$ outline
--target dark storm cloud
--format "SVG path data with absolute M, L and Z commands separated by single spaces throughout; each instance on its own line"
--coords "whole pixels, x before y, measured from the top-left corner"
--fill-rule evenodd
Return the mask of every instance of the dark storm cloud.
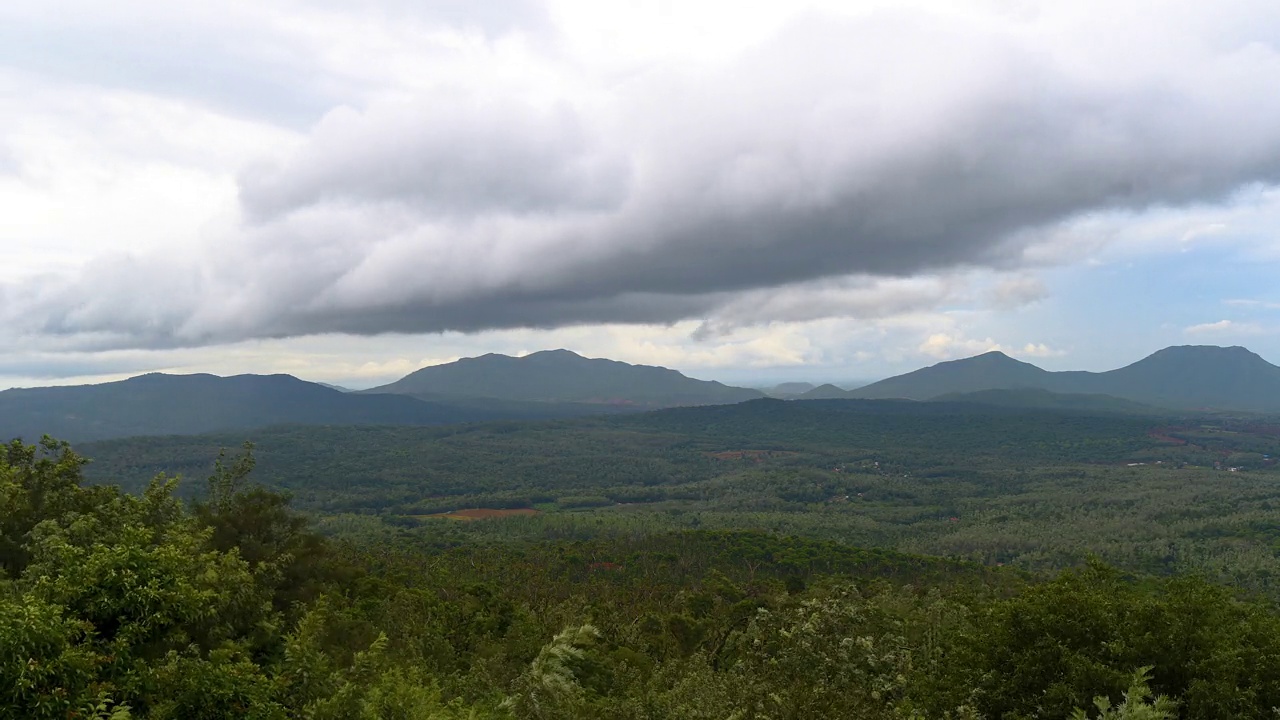
M 591 93 L 544 94 L 503 84 L 424 91 L 416 97 L 331 112 L 292 155 L 247 169 L 239 180 L 246 221 L 238 231 L 191 259 L 112 259 L 73 283 L 31 291 L 24 328 L 35 334 L 107 333 L 129 345 L 182 345 L 327 332 L 363 334 L 705 319 L 707 333 L 724 324 L 842 315 L 865 316 L 937 303 L 946 294 L 930 289 L 904 297 L 831 293 L 827 279 L 905 277 L 971 267 L 1017 268 L 1022 247 L 1058 223 L 1089 214 L 1219 201 L 1242 187 L 1280 179 L 1280 60 L 1272 47 L 1257 42 L 1186 48 L 1186 58 L 1160 67 L 1142 67 L 1144 47 L 1096 58 L 1088 46 L 1047 46 L 1040 29 L 1004 24 L 968 24 L 917 14 L 885 13 L 855 20 L 810 16 L 733 63 L 693 73 L 661 66 Z

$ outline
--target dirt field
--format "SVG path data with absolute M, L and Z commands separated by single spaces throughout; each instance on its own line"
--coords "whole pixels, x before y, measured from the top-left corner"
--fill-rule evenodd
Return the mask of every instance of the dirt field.
M 440 513 L 421 516 L 416 516 L 422 518 L 442 518 L 466 521 L 489 519 L 497 519 L 516 516 L 534 516 L 540 514 L 539 510 L 529 508 L 507 509 L 472 508 L 453 511 L 448 513 Z
M 771 458 L 795 456 L 799 453 L 792 451 L 770 450 L 738 450 L 734 451 L 714 452 L 703 453 L 707 456 L 719 460 L 733 460 L 750 459 L 758 461 L 765 459 Z

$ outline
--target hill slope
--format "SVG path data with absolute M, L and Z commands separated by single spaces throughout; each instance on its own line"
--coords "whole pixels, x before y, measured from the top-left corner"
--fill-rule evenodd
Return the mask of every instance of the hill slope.
M 811 383 L 805 382 L 786 382 L 773 387 L 762 390 L 767 396 L 777 398 L 788 399 L 800 396 L 812 390 L 816 387 Z
M 828 383 L 814 388 L 800 395 L 798 399 L 840 399 L 852 397 L 849 392 L 833 384 Z
M 1013 408 L 1074 411 L 1092 413 L 1122 413 L 1146 415 L 1157 415 L 1168 412 L 1161 408 L 1108 395 L 1091 393 L 1068 394 L 1034 388 L 981 390 L 969 393 L 951 393 L 932 398 L 929 402 L 968 403 Z
M 344 393 L 286 375 L 244 375 L 225 377 L 204 374 L 172 375 L 153 373 L 121 381 L 94 385 L 16 389 L 0 392 L 0 440 L 21 437 L 31 442 L 45 433 L 65 440 L 84 441 L 142 435 L 192 434 L 284 424 L 367 424 L 424 425 L 485 420 L 503 415 L 481 409 L 426 402 L 402 396 L 363 396 Z
M 519 357 L 491 354 L 421 369 L 393 383 L 364 391 L 368 394 L 398 394 L 447 398 L 490 398 L 522 401 L 587 403 L 613 405 L 631 405 L 650 408 L 734 403 L 762 397 L 763 393 L 756 390 L 727 386 L 717 382 L 692 379 L 674 370 L 654 366 L 636 365 L 605 359 L 589 359 L 566 350 L 551 350 Z
M 884 399 L 901 398 L 919 400 L 928 400 L 945 394 L 974 392 L 995 389 L 1032 388 L 1046 388 L 1047 378 L 1051 373 L 1033 365 L 1013 359 L 997 350 L 973 357 L 941 363 L 880 381 L 849 392 L 845 397 L 867 399 Z
M 1280 369 L 1244 347 L 1180 346 L 1163 349 L 1126 367 L 1098 374 L 1091 378 L 1064 377 L 1070 383 L 1081 383 L 1094 391 L 1146 403 L 1171 407 L 1228 409 L 1261 412 L 1280 412 Z M 1066 376 L 1076 373 L 1061 373 Z
M 950 395 L 996 390 L 1043 390 L 1055 393 L 1106 395 L 1138 403 L 1170 408 L 1230 410 L 1256 412 L 1280 412 L 1280 369 L 1243 347 L 1181 346 L 1166 348 L 1126 367 L 1099 373 L 1079 371 L 1050 372 L 996 352 L 938 364 L 851 391 L 850 398 L 902 398 L 928 400 Z

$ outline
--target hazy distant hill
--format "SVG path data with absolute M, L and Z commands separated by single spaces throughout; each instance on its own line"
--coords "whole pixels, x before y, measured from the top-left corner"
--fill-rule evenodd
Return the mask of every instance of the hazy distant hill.
M 813 399 L 842 399 L 852 397 L 849 392 L 833 384 L 823 384 L 800 395 L 798 399 L 812 400 Z
M 396 395 L 363 396 L 344 393 L 286 375 L 242 375 L 227 378 L 204 374 L 172 375 L 153 373 L 121 381 L 93 385 L 16 389 L 0 392 L 0 440 L 21 437 L 32 442 L 45 433 L 61 439 L 83 441 L 139 435 L 190 434 L 297 423 L 355 425 L 364 424 L 426 425 L 491 419 L 505 415 L 481 409 L 421 401 Z
M 500 400 L 583 403 L 650 408 L 734 403 L 762 397 L 761 391 L 723 385 L 718 382 L 692 379 L 668 368 L 631 364 L 605 359 L 589 359 L 567 350 L 551 350 L 519 357 L 491 354 L 421 369 L 391 384 L 363 391 L 367 394 L 390 393 L 441 398 L 492 398 Z
M 944 362 L 877 382 L 849 392 L 846 397 L 868 399 L 903 398 L 925 400 L 952 393 L 966 393 L 992 389 L 1029 388 L 1045 388 L 1050 373 L 1033 365 L 1016 360 L 1000 352 L 994 351 L 966 359 Z
M 764 394 L 770 397 L 776 398 L 787 399 L 797 397 L 816 388 L 812 383 L 804 382 L 786 382 L 764 390 Z
M 1229 409 L 1263 412 L 1280 412 L 1280 369 L 1244 347 L 1182 346 L 1163 349 L 1142 360 L 1122 368 L 1088 377 L 1088 373 L 1055 373 L 1073 385 L 1089 387 L 1093 391 L 1157 405 L 1172 407 Z
M 1280 413 L 1280 369 L 1243 347 L 1180 346 L 1164 349 L 1121 369 L 1098 373 L 1080 371 L 1050 372 L 995 351 L 963 360 L 945 362 L 875 383 L 848 393 L 851 398 L 903 398 L 926 400 L 952 394 L 994 390 L 1037 389 L 1066 394 L 1098 394 L 1161 407 L 1188 409 L 1209 409 Z

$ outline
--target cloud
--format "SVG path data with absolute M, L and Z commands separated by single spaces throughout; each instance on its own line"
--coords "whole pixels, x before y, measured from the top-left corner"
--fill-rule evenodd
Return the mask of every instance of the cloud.
M 466 221 L 490 213 L 515 216 L 607 210 L 618 206 L 628 194 L 629 170 L 627 159 L 592 136 L 578 112 L 566 103 L 543 107 L 514 98 L 492 98 L 465 91 L 442 91 L 413 101 L 384 104 L 363 113 L 344 107 L 329 113 L 313 131 L 307 144 L 282 164 L 256 166 L 243 174 L 240 185 L 242 199 L 251 216 L 270 220 L 304 208 L 334 204 L 392 203 L 407 208 L 419 223 L 431 218 Z
M 1048 290 L 1041 279 L 1035 276 L 1019 274 L 1001 280 L 992 287 L 989 294 L 991 305 L 998 309 L 1006 310 L 1018 308 L 1042 300 L 1048 296 Z
M 1272 302 L 1253 299 L 1227 299 L 1222 302 L 1230 306 L 1259 310 L 1280 310 L 1280 302 Z
M 821 280 L 735 294 L 729 299 L 710 304 L 707 310 L 712 316 L 701 323 L 693 335 L 696 340 L 726 335 L 738 328 L 775 322 L 790 323 L 805 322 L 827 318 L 870 320 L 932 309 L 963 294 L 966 284 L 962 279 L 953 277 L 880 278 L 870 277 L 848 277 L 835 280 Z
M 240 217 L 196 248 L 99 257 L 76 276 L 11 283 L 0 289 L 0 321 L 23 338 L 71 338 L 86 347 L 174 347 L 337 332 L 366 335 L 700 320 L 702 337 L 746 325 L 834 317 L 878 317 L 936 307 L 954 296 L 944 278 L 975 267 L 1017 271 L 1036 242 L 1083 217 L 1219 201 L 1241 188 L 1280 180 L 1280 59 L 1262 27 L 1205 25 L 1224 10 L 1179 2 L 1170 11 L 1099 26 L 1048 4 L 1024 16 L 951 12 L 919 6 L 845 14 L 802 12 L 750 49 L 710 63 L 645 63 L 620 74 L 600 74 L 540 25 L 542 43 L 513 41 L 506 24 L 443 18 L 420 32 L 441 70 L 405 74 L 395 89 L 378 69 L 357 64 L 359 90 L 318 83 L 354 100 L 330 109 L 305 137 L 238 172 Z M 1016 276 L 993 290 L 994 304 L 1011 307 L 1044 297 L 1038 280 Z M 945 335 L 920 347 L 934 356 L 973 344 Z M 1232 16 L 1246 21 L 1266 6 L 1231 5 Z M 319 53 L 315 35 L 292 46 Z
M 334 107 L 354 101 L 363 102 L 401 84 L 403 73 L 432 77 L 452 59 L 445 49 L 477 36 L 480 42 L 520 33 L 555 34 L 546 7 L 534 0 L 488 0 L 479 3 L 454 0 L 371 0 L 356 7 L 334 0 L 303 2 L 260 0 L 227 0 L 214 4 L 192 4 L 181 8 L 161 0 L 122 0 L 109 6 L 90 0 L 9 0 L 0 6 L 0 68 L 13 67 L 53 84 L 102 87 L 179 100 L 242 118 L 268 120 L 292 127 L 305 127 Z
M 1002 350 L 1002 346 L 989 338 L 982 340 L 967 339 L 962 337 L 946 333 L 936 333 L 929 336 L 917 349 L 920 353 L 941 359 L 949 359 L 974 355 L 992 351 Z
M 1251 335 L 1265 332 L 1264 328 L 1254 323 L 1243 323 L 1225 319 L 1219 321 L 1194 325 L 1184 328 L 1183 332 L 1189 335 L 1213 335 L 1217 334 L 1228 335 Z
M 1054 349 L 1043 343 L 1027 343 L 1019 348 L 1009 348 L 989 338 L 979 340 L 967 338 L 957 333 L 940 332 L 931 334 L 918 346 L 918 351 L 922 354 L 944 360 L 971 356 L 993 351 L 997 351 L 1016 356 L 1043 358 L 1063 356 L 1064 352 Z
M 1038 358 L 1057 357 L 1065 355 L 1064 351 L 1054 349 L 1043 343 L 1027 343 L 1019 350 L 1014 352 L 1019 355 Z

